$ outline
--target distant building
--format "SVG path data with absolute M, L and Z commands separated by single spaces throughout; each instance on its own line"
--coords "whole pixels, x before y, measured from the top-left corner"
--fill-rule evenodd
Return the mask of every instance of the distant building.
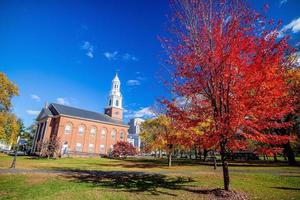
M 41 150 L 38 144 L 49 139 L 53 136 L 60 138 L 61 145 L 63 148 L 61 154 L 67 150 L 68 154 L 83 155 L 103 155 L 107 154 L 111 151 L 114 144 L 119 141 L 126 141 L 128 133 L 128 125 L 122 121 L 123 117 L 122 98 L 120 90 L 120 81 L 117 74 L 112 81 L 112 86 L 108 100 L 108 105 L 105 109 L 104 114 L 100 113 L 72 107 L 53 103 L 44 107 L 37 118 L 37 125 L 38 125 L 33 144 L 32 152 L 38 154 Z
M 141 130 L 139 129 L 141 129 L 140 125 L 146 120 L 139 118 L 132 118 L 129 123 L 128 138 L 128 142 L 132 143 L 132 145 L 138 149 L 142 148 L 141 147 L 141 140 L 139 135 Z
M 2 141 L 0 141 L 0 149 L 5 150 L 10 150 L 12 146 L 11 144 L 8 144 Z

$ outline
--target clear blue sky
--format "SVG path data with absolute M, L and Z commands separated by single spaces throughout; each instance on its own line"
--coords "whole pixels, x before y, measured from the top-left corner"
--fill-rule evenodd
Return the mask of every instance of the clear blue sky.
M 164 34 L 166 30 L 167 15 L 169 11 L 168 1 L 136 0 L 101 1 L 55 0 L 32 1 L 10 0 L 0 0 L 0 71 L 5 73 L 9 78 L 19 86 L 20 96 L 13 99 L 15 113 L 28 125 L 32 123 L 37 113 L 42 107 L 46 101 L 63 103 L 73 106 L 95 111 L 102 112 L 107 103 L 107 96 L 110 89 L 111 81 L 117 69 L 122 83 L 121 88 L 124 99 L 125 116 L 126 120 L 134 116 L 141 116 L 149 114 L 148 107 L 152 105 L 158 97 L 164 96 L 167 91 L 161 82 L 162 78 L 167 74 L 162 66 L 161 56 L 163 52 L 157 37 Z M 261 8 L 265 2 L 270 5 L 268 16 L 276 20 L 282 19 L 286 32 L 292 35 L 291 43 L 295 46 L 300 40 L 300 1 L 294 0 L 271 0 L 269 1 L 250 1 L 250 4 L 256 8 Z

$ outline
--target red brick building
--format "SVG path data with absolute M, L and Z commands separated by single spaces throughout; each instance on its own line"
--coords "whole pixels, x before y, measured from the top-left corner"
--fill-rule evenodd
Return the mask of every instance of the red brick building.
M 108 105 L 105 109 L 104 114 L 85 110 L 64 105 L 52 103 L 43 108 L 37 118 L 37 130 L 34 139 L 32 152 L 38 154 L 40 151 L 40 143 L 45 142 L 55 135 L 60 141 L 62 146 L 67 146 L 68 152 L 71 155 L 103 155 L 107 154 L 112 150 L 112 146 L 118 141 L 126 141 L 128 133 L 128 125 L 122 121 L 123 112 L 122 103 L 122 96 L 120 90 L 120 81 L 117 75 L 116 75 L 112 82 L 112 88 L 109 96 Z

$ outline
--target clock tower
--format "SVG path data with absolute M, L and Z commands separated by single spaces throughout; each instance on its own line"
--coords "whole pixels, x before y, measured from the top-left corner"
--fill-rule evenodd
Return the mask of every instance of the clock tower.
M 120 90 L 120 81 L 118 76 L 117 73 L 112 81 L 112 84 L 111 89 L 108 100 L 108 105 L 105 109 L 105 114 L 113 118 L 118 120 L 122 120 L 123 115 L 122 100 L 122 96 Z

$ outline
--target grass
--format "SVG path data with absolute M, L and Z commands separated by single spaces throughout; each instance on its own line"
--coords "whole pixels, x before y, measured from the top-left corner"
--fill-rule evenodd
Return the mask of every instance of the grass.
M 17 174 L 0 174 L 0 199 L 94 199 L 168 199 L 211 199 L 213 194 L 207 192 L 208 190 L 222 187 L 222 175 L 220 166 L 217 170 L 213 170 L 212 166 L 206 165 L 197 161 L 177 160 L 173 161 L 174 167 L 168 168 L 166 160 L 156 159 L 137 159 L 119 160 L 100 158 L 66 158 L 54 160 L 52 159 L 42 159 L 24 156 L 26 157 L 17 157 L 17 169 L 26 169 L 63 170 L 69 172 L 62 174 L 49 174 L 45 173 L 31 174 L 27 173 Z M 285 163 L 281 162 L 276 163 L 259 161 L 259 163 L 231 163 L 230 169 L 231 189 L 240 192 L 244 193 L 252 199 L 300 199 L 300 167 L 289 167 Z M 7 169 L 10 165 L 12 157 L 0 153 L 0 169 Z M 191 186 L 201 188 L 198 192 L 188 190 Z

